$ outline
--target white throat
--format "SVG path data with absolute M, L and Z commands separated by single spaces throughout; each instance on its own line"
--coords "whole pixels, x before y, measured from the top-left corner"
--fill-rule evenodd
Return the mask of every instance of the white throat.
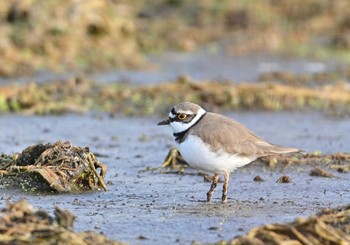
M 198 111 L 198 112 L 194 118 L 193 118 L 191 122 L 187 123 L 179 122 L 175 121 L 170 123 L 171 128 L 172 128 L 174 133 L 180 133 L 185 131 L 197 122 L 206 112 L 203 108 L 200 108 Z

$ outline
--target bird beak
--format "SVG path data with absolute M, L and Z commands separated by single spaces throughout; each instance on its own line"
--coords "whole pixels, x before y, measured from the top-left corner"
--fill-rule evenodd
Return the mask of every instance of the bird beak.
M 170 124 L 170 120 L 169 119 L 165 119 L 167 120 L 164 120 L 158 123 L 157 125 L 169 125 Z

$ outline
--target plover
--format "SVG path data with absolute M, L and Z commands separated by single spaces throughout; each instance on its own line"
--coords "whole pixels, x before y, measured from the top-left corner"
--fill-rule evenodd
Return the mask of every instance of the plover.
M 174 106 L 171 110 L 167 119 L 158 123 L 158 125 L 170 125 L 173 131 L 173 135 L 179 151 L 188 164 L 192 167 L 208 173 L 214 174 L 210 190 L 207 193 L 207 201 L 210 202 L 220 174 L 224 175 L 224 182 L 222 194 L 222 201 L 227 202 L 228 183 L 230 173 L 237 169 L 250 163 L 260 157 L 264 156 L 291 153 L 300 151 L 299 149 L 281 146 L 269 143 L 238 122 L 232 119 L 216 113 L 207 112 L 199 105 L 189 102 L 183 102 Z

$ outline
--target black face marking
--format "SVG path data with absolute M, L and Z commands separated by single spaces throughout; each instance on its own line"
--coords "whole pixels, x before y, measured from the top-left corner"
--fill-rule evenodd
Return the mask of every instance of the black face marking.
M 196 125 L 206 114 L 205 112 L 191 127 L 186 130 L 182 132 L 177 133 L 173 133 L 174 138 L 175 136 L 175 141 L 180 144 L 185 140 L 188 134 L 187 134 L 190 128 Z M 188 123 L 192 121 L 192 119 L 197 115 L 195 114 L 193 115 L 187 115 L 186 119 L 183 121 L 180 122 L 183 122 Z M 179 121 L 181 120 L 172 120 L 175 121 Z
M 196 117 L 197 114 L 187 114 L 186 118 L 184 120 L 180 120 L 185 123 L 190 123 L 194 117 Z
M 186 118 L 182 120 L 178 118 L 178 116 L 179 114 L 183 114 L 185 113 L 174 113 L 172 110 L 171 113 L 172 113 L 176 116 L 173 118 L 169 117 L 170 122 L 175 122 L 173 121 L 177 122 L 190 123 L 192 120 L 197 114 L 186 114 Z

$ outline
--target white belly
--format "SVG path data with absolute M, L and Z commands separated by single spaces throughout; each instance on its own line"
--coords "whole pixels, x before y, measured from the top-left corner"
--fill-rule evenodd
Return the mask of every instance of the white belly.
M 223 151 L 218 152 L 214 152 L 196 136 L 189 135 L 183 143 L 177 145 L 179 150 L 181 154 L 189 165 L 194 168 L 208 172 L 214 172 L 221 173 L 225 171 L 229 173 L 233 171 L 238 168 L 248 164 L 256 159 L 256 157 L 244 157 L 235 155 L 231 155 Z

